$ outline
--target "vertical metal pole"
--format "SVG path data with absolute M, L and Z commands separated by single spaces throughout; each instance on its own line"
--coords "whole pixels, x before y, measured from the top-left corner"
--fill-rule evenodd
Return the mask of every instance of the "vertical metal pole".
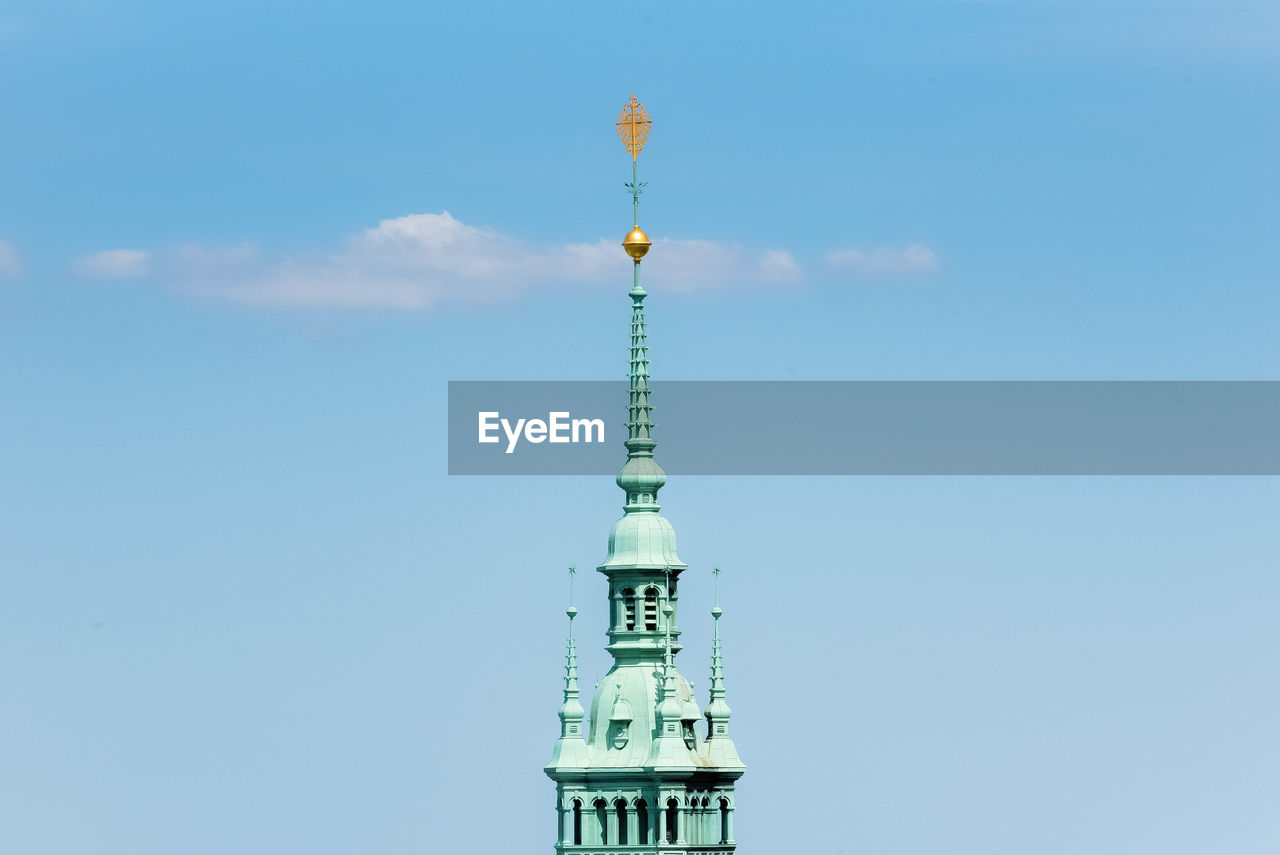
M 633 180 L 632 184 L 633 200 L 633 222 L 635 228 L 639 228 L 638 217 L 638 203 L 639 191 L 637 167 L 637 159 L 633 154 Z M 634 259 L 633 276 L 633 290 L 640 290 L 640 258 Z
M 633 155 L 633 180 L 632 184 L 633 196 L 633 222 L 636 228 L 639 228 L 638 217 L 638 201 L 639 189 L 637 179 L 637 160 Z

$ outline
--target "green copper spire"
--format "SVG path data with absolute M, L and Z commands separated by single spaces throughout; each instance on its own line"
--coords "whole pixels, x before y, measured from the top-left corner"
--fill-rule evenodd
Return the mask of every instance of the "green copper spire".
M 713 608 L 711 612 L 713 619 L 713 642 L 710 697 L 712 705 L 718 700 L 723 702 L 725 694 L 723 679 L 722 657 L 718 625 L 723 611 L 718 605 L 718 578 L 721 570 L 717 567 L 713 569 Z M 711 708 L 709 705 L 708 710 L 709 717 Z
M 572 599 L 561 735 L 545 773 L 556 783 L 557 855 L 654 855 L 658 853 L 732 855 L 735 784 L 745 771 L 727 734 L 728 712 L 717 629 L 712 672 L 712 703 L 707 707 L 707 737 L 699 741 L 698 726 L 703 717 L 694 698 L 693 686 L 676 667 L 680 633 L 676 623 L 679 579 L 687 567 L 677 556 L 674 528 L 660 513 L 656 495 L 667 478 L 654 459 L 655 446 L 645 308 L 646 293 L 641 284 L 641 261 L 652 244 L 639 226 L 638 205 L 642 183 L 638 181 L 635 158 L 649 135 L 649 114 L 633 95 L 617 121 L 618 132 L 633 157 L 632 198 L 634 227 L 622 244 L 633 261 L 626 452 L 628 456 L 616 479 L 625 494 L 624 513 L 611 529 L 607 559 L 597 568 L 608 581 L 608 651 L 614 659 L 611 669 L 595 686 L 589 712 L 585 718 L 578 697 Z
M 563 767 L 582 767 L 589 764 L 589 756 L 582 725 L 585 712 L 579 700 L 579 689 L 577 679 L 576 649 L 573 631 L 573 622 L 578 612 L 573 603 L 573 578 L 577 570 L 571 566 L 568 571 L 570 583 L 570 603 L 566 611 L 569 621 L 569 628 L 567 644 L 564 700 L 559 712 L 561 724 L 561 734 L 555 745 L 552 758 L 547 765 L 548 769 Z
M 628 496 L 624 508 L 626 513 L 658 513 L 657 492 L 666 482 L 665 474 L 654 458 L 654 450 L 657 444 L 653 437 L 652 406 L 650 402 L 649 369 L 646 323 L 643 301 L 647 295 L 637 280 L 641 262 L 637 259 L 634 263 L 637 281 L 629 295 L 633 302 L 631 326 L 628 419 L 628 437 L 624 444 L 628 453 L 627 462 L 617 476 L 617 483 Z
M 655 441 L 653 431 L 647 332 L 644 301 L 647 295 L 641 283 L 641 261 L 651 247 L 651 242 L 638 223 L 638 201 L 644 183 L 637 180 L 635 156 L 648 138 L 650 122 L 647 111 L 633 96 L 618 123 L 619 133 L 633 157 L 633 181 L 626 185 L 632 196 L 635 225 L 623 241 L 623 247 L 633 261 L 633 286 L 628 295 L 632 302 L 629 362 L 627 459 L 615 481 L 625 494 L 624 515 L 611 532 L 609 554 L 600 570 L 628 568 L 658 570 L 668 566 L 678 571 L 686 566 L 676 552 L 675 534 L 669 522 L 659 514 L 658 491 L 666 482 L 666 475 L 654 458 Z
M 663 676 L 656 720 L 656 734 L 646 764 L 649 768 L 667 770 L 693 767 L 695 763 L 685 739 L 682 719 L 683 707 L 678 696 L 678 689 L 674 665 L 669 628 L 674 610 L 668 601 L 662 609 L 668 627 L 665 648 Z
M 711 612 L 714 621 L 710 697 L 706 711 L 707 729 L 706 749 L 708 759 L 719 767 L 743 767 L 735 745 L 729 734 L 728 723 L 732 713 L 725 699 L 726 692 L 724 683 L 722 653 L 719 631 L 719 620 L 724 611 L 718 606 L 718 578 L 720 571 L 717 567 L 713 572 L 714 584 L 717 592 Z
M 628 437 L 625 443 L 629 458 L 617 477 L 617 482 L 627 495 L 624 510 L 628 513 L 658 513 L 657 493 L 666 480 L 665 474 L 655 461 L 653 453 L 656 443 L 653 438 L 652 407 L 650 403 L 648 346 L 644 302 L 647 293 L 640 282 L 641 260 L 651 245 L 638 224 L 639 185 L 635 182 L 633 161 L 633 183 L 627 186 L 632 190 L 636 224 L 622 244 L 633 260 L 633 287 L 629 293 L 632 303 L 629 372 Z

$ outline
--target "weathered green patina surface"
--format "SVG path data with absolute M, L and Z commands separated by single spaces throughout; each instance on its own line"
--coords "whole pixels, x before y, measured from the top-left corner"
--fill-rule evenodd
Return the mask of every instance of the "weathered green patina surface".
M 638 223 L 639 186 L 633 174 L 632 191 L 636 225 L 624 246 L 634 261 L 630 355 L 627 460 L 615 479 L 625 495 L 624 513 L 610 532 L 607 556 L 598 569 L 608 580 L 610 671 L 597 683 L 588 717 L 579 701 L 573 621 L 578 611 L 571 605 L 564 702 L 560 710 L 561 733 L 545 771 L 556 782 L 558 825 L 556 851 L 562 855 L 625 855 L 629 853 L 732 853 L 736 846 L 733 836 L 734 786 L 745 770 L 729 731 L 730 708 L 726 702 L 718 624 L 722 612 L 718 605 L 711 610 L 715 620 L 710 697 L 705 715 L 699 711 L 690 683 L 674 666 L 680 632 L 676 624 L 679 576 L 688 569 L 677 554 L 674 528 L 660 513 L 657 495 L 667 477 L 655 460 L 644 305 L 647 295 L 640 282 L 641 258 L 650 246 Z

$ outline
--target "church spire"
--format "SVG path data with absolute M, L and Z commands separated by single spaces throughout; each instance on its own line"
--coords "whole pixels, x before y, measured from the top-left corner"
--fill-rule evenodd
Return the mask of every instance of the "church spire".
M 699 743 L 696 724 L 703 717 L 694 698 L 693 686 L 675 666 L 681 633 L 676 623 L 680 574 L 689 568 L 677 556 L 675 530 L 659 511 L 657 494 L 667 477 L 655 461 L 645 303 L 640 267 L 652 244 L 639 224 L 638 205 L 643 183 L 638 180 L 637 156 L 648 138 L 651 123 L 648 112 L 633 95 L 617 119 L 617 130 L 633 160 L 632 182 L 633 226 L 622 245 L 633 263 L 628 381 L 627 458 L 616 478 L 625 495 L 624 512 L 610 530 L 607 557 L 597 569 L 608 580 L 608 650 L 614 661 L 607 675 L 596 684 L 590 707 L 589 735 L 578 695 L 572 599 L 561 735 L 546 773 L 557 784 L 558 854 L 674 850 L 732 855 L 735 847 L 732 830 L 735 782 L 746 772 L 727 733 L 728 708 L 725 700 L 718 629 L 713 657 L 712 702 L 707 711 L 708 738 Z
M 569 767 L 584 767 L 589 764 L 588 751 L 582 724 L 586 714 L 579 700 L 579 690 L 577 676 L 576 648 L 573 631 L 573 622 L 578 612 L 573 603 L 573 579 L 577 569 L 570 567 L 568 571 L 570 588 L 569 605 L 566 611 L 569 621 L 565 671 L 564 700 L 559 712 L 561 724 L 561 734 L 554 747 L 553 755 L 546 768 Z
M 628 380 L 627 459 L 617 475 L 616 482 L 625 494 L 624 515 L 615 525 L 610 535 L 609 554 L 599 569 L 606 573 L 623 570 L 661 572 L 664 567 L 671 567 L 673 579 L 686 567 L 676 552 L 675 533 L 668 521 L 660 515 L 657 493 L 666 482 L 666 474 L 655 460 L 647 335 L 644 300 L 648 296 L 641 283 L 641 262 L 651 247 L 649 236 L 639 227 L 638 202 L 645 183 L 638 181 L 637 157 L 648 138 L 652 123 L 648 112 L 633 94 L 616 121 L 618 134 L 633 159 L 633 179 L 626 186 L 633 200 L 633 227 L 621 244 L 633 263 L 633 286 L 628 294 L 632 303 Z M 661 639 L 655 625 L 653 633 L 644 643 L 650 653 L 661 653 Z M 652 618 L 657 622 L 656 604 Z
M 725 694 L 723 679 L 722 654 L 718 626 L 723 611 L 718 605 L 718 577 L 720 573 L 719 567 L 712 569 L 713 581 L 713 608 L 711 612 L 713 619 L 713 641 L 710 698 L 712 703 L 718 700 L 723 701 Z
M 641 260 L 652 246 L 648 236 L 639 226 L 638 203 L 645 183 L 637 181 L 637 157 L 647 140 L 651 126 L 649 114 L 633 93 L 631 100 L 625 105 L 617 123 L 619 135 L 633 157 L 633 181 L 626 186 L 633 198 L 633 229 L 625 237 L 622 246 L 633 261 L 633 287 L 629 293 L 632 303 L 629 379 L 627 462 L 617 476 L 617 482 L 626 494 L 625 513 L 657 513 L 659 509 L 656 498 L 658 490 L 665 482 L 665 474 L 654 459 L 653 451 L 656 445 L 652 433 L 647 336 L 644 301 L 647 294 L 641 283 Z
M 729 732 L 728 723 L 732 713 L 725 699 L 726 692 L 724 683 L 722 651 L 719 633 L 719 621 L 724 611 L 718 606 L 718 584 L 719 568 L 714 568 L 713 573 L 715 592 L 711 613 L 714 622 L 710 696 L 705 715 L 707 722 L 706 748 L 708 760 L 716 766 L 739 767 L 743 765 Z

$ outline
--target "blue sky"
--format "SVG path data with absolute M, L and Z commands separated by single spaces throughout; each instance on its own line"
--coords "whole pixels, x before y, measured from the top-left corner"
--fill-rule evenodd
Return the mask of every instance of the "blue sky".
M 654 114 L 641 219 L 656 242 L 648 281 L 654 374 L 694 379 L 1277 379 L 1280 8 L 1265 2 L 867 2 L 811 5 L 577 6 L 290 3 L 165 4 L 9 2 L 0 14 L 0 401 L 0 804 L 0 850 L 27 853 L 400 853 L 552 846 L 551 784 L 540 773 L 557 731 L 566 565 L 595 566 L 621 498 L 609 479 L 464 479 L 445 476 L 444 387 L 449 379 L 610 379 L 624 372 L 629 275 L 617 244 L 629 226 L 628 165 L 611 123 L 633 89 Z M 662 493 L 687 561 L 681 668 L 706 690 L 710 567 L 721 565 L 726 664 L 737 741 L 747 765 L 736 823 L 744 853 L 806 848 L 849 853 L 1273 853 L 1280 842 L 1277 484 L 1273 478 L 684 479 Z M 584 674 L 604 673 L 602 579 L 587 572 L 579 582 Z

